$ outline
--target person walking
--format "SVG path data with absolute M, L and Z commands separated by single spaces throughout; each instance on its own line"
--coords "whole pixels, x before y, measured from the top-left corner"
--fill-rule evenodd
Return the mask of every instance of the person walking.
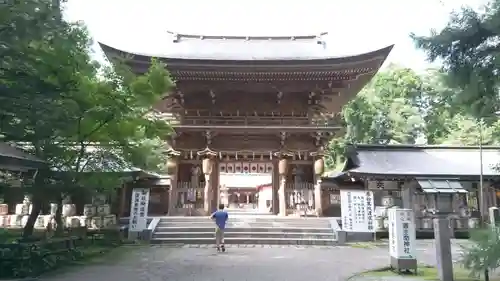
M 224 239 L 224 232 L 227 220 L 228 220 L 228 214 L 224 209 L 224 204 L 219 204 L 218 209 L 218 210 L 213 213 L 212 214 L 210 218 L 215 222 L 216 226 L 215 231 L 216 247 L 218 252 L 220 251 L 225 252 Z

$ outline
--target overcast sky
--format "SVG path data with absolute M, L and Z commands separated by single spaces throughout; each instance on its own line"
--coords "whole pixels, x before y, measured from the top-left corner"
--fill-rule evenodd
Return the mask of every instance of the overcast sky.
M 448 20 L 450 11 L 464 5 L 478 7 L 486 2 L 486 0 L 351 0 L 310 0 L 306 1 L 274 0 L 231 1 L 227 0 L 213 0 L 209 1 L 197 0 L 69 0 L 66 7 L 66 18 L 72 21 L 85 21 L 94 39 L 120 49 L 145 53 L 154 46 L 158 49 L 166 43 L 166 30 L 186 34 L 227 35 L 261 35 L 265 36 L 317 34 L 324 31 L 330 33 L 326 39 L 329 48 L 333 49 L 335 55 L 351 55 L 371 51 L 395 43 L 395 47 L 390 56 L 389 61 L 420 70 L 429 66 L 421 52 L 415 49 L 413 43 L 409 38 L 409 33 L 428 34 L 431 28 L 441 29 Z M 101 56 L 97 47 L 97 56 Z

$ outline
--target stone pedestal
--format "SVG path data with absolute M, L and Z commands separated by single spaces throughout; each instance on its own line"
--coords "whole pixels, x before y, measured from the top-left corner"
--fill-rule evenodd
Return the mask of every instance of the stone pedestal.
M 434 232 L 436 244 L 436 251 L 437 265 L 439 280 L 444 281 L 453 281 L 453 264 L 451 252 L 451 231 L 448 217 L 445 215 L 438 215 L 434 220 Z
M 402 205 L 403 208 L 408 209 L 413 209 L 413 202 L 412 198 L 413 194 L 412 189 L 409 182 L 406 182 L 403 186 L 401 193 Z

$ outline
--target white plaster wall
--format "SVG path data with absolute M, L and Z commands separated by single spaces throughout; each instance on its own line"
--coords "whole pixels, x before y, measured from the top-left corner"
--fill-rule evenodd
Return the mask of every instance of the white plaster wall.
M 272 174 L 268 173 L 220 173 L 219 178 L 219 184 L 222 186 L 248 188 L 252 187 L 257 188 L 257 186 L 264 185 L 272 183 Z

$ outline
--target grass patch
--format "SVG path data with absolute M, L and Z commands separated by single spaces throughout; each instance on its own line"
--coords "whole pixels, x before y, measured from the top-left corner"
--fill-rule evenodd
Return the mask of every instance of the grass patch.
M 43 274 L 41 275 L 44 277 L 49 277 L 69 273 L 80 269 L 87 266 L 98 265 L 110 265 L 115 264 L 123 260 L 127 254 L 132 248 L 125 246 L 113 247 L 91 246 L 81 250 L 83 253 L 83 258 L 71 262 L 61 267 Z
M 437 269 L 431 266 L 419 265 L 416 275 L 412 273 L 399 273 L 394 271 L 389 267 L 362 273 L 360 276 L 388 277 L 395 276 L 401 276 L 411 278 L 418 278 L 422 280 L 431 281 L 435 281 L 439 280 L 438 275 Z M 481 279 L 470 277 L 468 271 L 460 267 L 454 266 L 454 281 L 481 281 Z M 500 281 L 500 279 L 494 278 L 490 278 L 490 281 Z

